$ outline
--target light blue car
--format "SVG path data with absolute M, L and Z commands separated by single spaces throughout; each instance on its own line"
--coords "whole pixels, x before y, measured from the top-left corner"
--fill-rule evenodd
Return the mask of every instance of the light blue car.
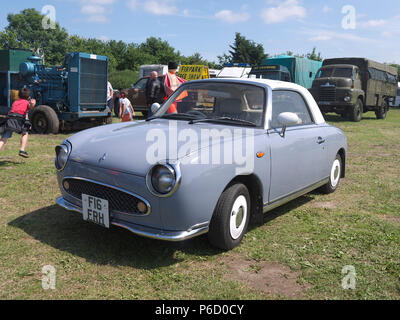
M 143 121 L 114 124 L 90 129 L 75 134 L 56 147 L 55 165 L 57 169 L 58 182 L 62 195 L 56 202 L 63 208 L 80 213 L 84 220 L 93 222 L 107 228 L 113 225 L 124 228 L 138 235 L 169 241 L 180 241 L 207 233 L 212 245 L 227 250 L 231 249 L 240 244 L 251 219 L 261 221 L 264 213 L 315 189 L 319 188 L 326 193 L 334 192 L 345 175 L 347 147 L 346 137 L 341 130 L 326 123 L 316 103 L 308 90 L 293 83 L 255 79 L 210 79 L 184 83 L 163 105 L 153 104 L 153 116 Z

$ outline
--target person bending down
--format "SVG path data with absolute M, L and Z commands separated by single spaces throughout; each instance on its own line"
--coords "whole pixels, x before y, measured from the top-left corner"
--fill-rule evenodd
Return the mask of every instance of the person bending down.
M 28 140 L 28 131 L 30 127 L 30 123 L 27 117 L 28 112 L 36 105 L 36 100 L 30 98 L 31 91 L 27 88 L 23 88 L 19 90 L 19 99 L 13 102 L 12 107 L 10 111 L 7 116 L 6 122 L 3 126 L 3 131 L 0 141 L 0 149 L 1 151 L 8 139 L 12 136 L 13 132 L 21 134 L 21 144 L 20 148 L 19 155 L 25 158 L 29 157 L 28 153 L 25 150 Z

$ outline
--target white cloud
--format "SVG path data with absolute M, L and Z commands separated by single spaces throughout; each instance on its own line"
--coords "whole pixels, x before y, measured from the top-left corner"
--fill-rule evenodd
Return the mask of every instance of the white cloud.
M 129 8 L 133 11 L 137 9 L 138 5 L 140 4 L 138 0 L 129 0 L 127 3 L 128 8 Z
M 266 24 L 280 23 L 292 18 L 305 18 L 307 14 L 307 10 L 302 6 L 300 5 L 298 0 L 288 0 L 278 3 L 276 7 L 272 7 L 266 8 L 261 11 L 261 17 Z
M 248 20 L 250 18 L 250 14 L 245 12 L 241 13 L 235 13 L 230 10 L 222 10 L 218 12 L 215 15 L 216 18 L 221 20 L 225 22 L 232 23 L 244 22 Z
M 144 10 L 150 13 L 157 15 L 172 15 L 177 13 L 178 12 L 178 8 L 174 5 L 174 1 L 170 0 L 147 0 L 143 3 L 144 9 Z
M 368 42 L 372 41 L 372 39 L 361 37 L 351 33 L 342 32 L 328 31 L 318 31 L 312 30 L 314 31 L 309 31 L 308 34 L 313 35 L 307 40 L 312 41 L 327 41 L 336 40 L 356 42 Z
M 110 5 L 117 2 L 119 0 L 79 0 L 81 8 L 80 10 L 82 14 L 86 15 L 87 17 L 86 21 L 90 22 L 99 23 L 107 23 L 108 21 L 107 15 L 106 13 L 110 11 L 112 7 Z
M 363 22 L 358 22 L 357 25 L 361 27 L 368 28 L 374 28 L 386 25 L 389 22 L 386 20 L 380 19 L 382 20 L 371 20 Z
M 133 11 L 139 10 L 137 9 L 142 9 L 147 12 L 156 15 L 174 15 L 178 14 L 178 9 L 175 4 L 175 0 L 145 0 L 139 1 L 141 0 L 127 0 L 127 7 Z
M 81 8 L 81 11 L 83 14 L 92 15 L 104 14 L 105 10 L 105 8 L 101 6 L 90 5 L 86 5 Z
M 327 13 L 332 11 L 332 8 L 328 7 L 330 6 L 325 5 L 322 10 L 324 12 L 322 13 Z

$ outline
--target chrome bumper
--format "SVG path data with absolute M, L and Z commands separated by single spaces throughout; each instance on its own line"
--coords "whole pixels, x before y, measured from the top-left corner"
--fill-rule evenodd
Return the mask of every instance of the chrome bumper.
M 130 224 L 125 222 L 119 221 L 110 221 L 111 224 L 119 227 L 124 228 L 135 234 L 145 237 L 161 240 L 170 241 L 181 241 L 189 239 L 200 235 L 208 232 L 209 230 L 208 224 L 201 224 L 194 226 L 189 229 L 185 231 L 165 231 L 134 224 Z M 68 201 L 63 197 L 59 197 L 56 201 L 57 204 L 63 208 L 69 211 L 77 212 L 82 214 L 82 208 Z

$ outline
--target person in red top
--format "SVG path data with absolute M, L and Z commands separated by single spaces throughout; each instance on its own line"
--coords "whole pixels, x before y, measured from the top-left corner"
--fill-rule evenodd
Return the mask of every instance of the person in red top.
M 29 157 L 28 153 L 25 150 L 28 140 L 28 131 L 29 127 L 27 119 L 27 115 L 29 111 L 36 105 L 36 99 L 30 99 L 30 90 L 26 88 L 19 89 L 19 99 L 14 102 L 10 111 L 8 114 L 6 122 L 4 126 L 4 131 L 2 134 L 0 141 L 0 150 L 3 148 L 7 141 L 12 136 L 13 132 L 21 134 L 21 145 L 19 155 L 25 158 Z
M 183 83 L 187 81 L 177 76 L 176 73 L 178 68 L 178 64 L 175 62 L 169 62 L 168 65 L 168 71 L 165 77 L 164 83 L 164 87 L 167 98 L 168 97 L 173 94 L 176 89 Z M 167 112 L 170 113 L 177 113 L 177 106 L 176 102 L 173 102 Z M 185 97 L 178 97 L 181 98 L 176 100 L 180 100 Z

